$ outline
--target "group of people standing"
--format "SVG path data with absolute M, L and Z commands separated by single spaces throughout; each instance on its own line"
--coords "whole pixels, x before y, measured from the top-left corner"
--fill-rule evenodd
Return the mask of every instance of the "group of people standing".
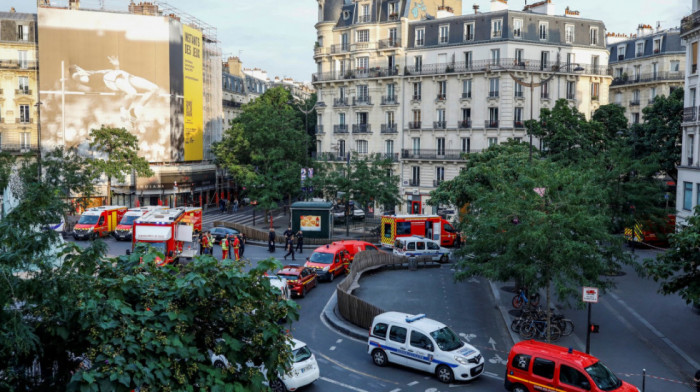
M 234 213 L 238 211 L 239 206 L 239 202 L 237 198 L 233 200 L 235 201 L 231 202 L 223 198 L 219 200 L 219 209 L 221 213 L 225 213 L 228 211 L 230 211 Z
M 222 251 L 222 260 L 229 258 L 230 259 L 240 260 L 244 253 L 246 240 L 245 234 L 241 233 L 237 235 L 233 235 L 229 234 L 222 238 L 220 243 Z M 205 232 L 200 235 L 200 254 L 204 255 L 205 254 L 213 255 L 214 239 L 210 232 Z
M 285 251 L 288 252 L 284 255 L 284 259 L 291 255 L 293 261 L 295 259 L 295 249 L 300 255 L 303 251 L 303 233 L 300 229 L 296 234 L 292 230 L 290 225 L 287 230 L 283 234 L 285 238 Z M 268 240 L 268 252 L 275 252 L 275 246 L 276 234 L 274 228 L 270 228 Z

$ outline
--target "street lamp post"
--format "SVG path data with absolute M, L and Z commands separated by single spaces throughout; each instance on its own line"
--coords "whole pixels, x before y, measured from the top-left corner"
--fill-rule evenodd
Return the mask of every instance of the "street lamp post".
M 572 63 L 566 63 L 568 64 L 554 66 L 552 70 L 552 74 L 546 78 L 541 80 L 537 83 L 534 82 L 534 72 L 530 72 L 530 82 L 525 82 L 523 78 L 519 78 L 514 75 L 513 71 L 507 71 L 509 75 L 518 85 L 530 88 L 530 121 L 534 120 L 534 110 L 533 106 L 534 98 L 534 88 L 543 86 L 551 80 L 555 75 L 557 71 L 571 67 L 573 64 L 577 66 L 572 70 L 575 72 L 579 72 L 584 70 L 580 65 Z M 528 129 L 530 147 L 529 148 L 529 161 L 531 162 L 532 158 L 533 140 L 532 129 Z

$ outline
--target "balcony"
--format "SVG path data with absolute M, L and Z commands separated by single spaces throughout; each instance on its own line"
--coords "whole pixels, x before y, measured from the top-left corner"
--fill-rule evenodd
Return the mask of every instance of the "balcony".
M 697 107 L 685 107 L 683 110 L 683 122 L 689 122 L 696 121 L 697 119 Z
M 629 103 L 630 106 L 639 106 L 640 104 L 640 100 L 638 99 L 634 99 L 636 100 L 631 100 Z
M 37 144 L 30 144 L 23 143 L 19 144 L 4 144 L 0 145 L 0 152 L 19 153 L 33 152 L 37 152 L 39 149 Z
M 343 53 L 349 52 L 349 44 L 345 43 L 346 44 L 336 44 L 331 46 L 331 52 L 332 54 Z
M 380 133 L 383 134 L 394 134 L 398 133 L 397 127 L 397 123 L 392 123 L 390 124 L 381 124 L 381 128 Z
M 334 98 L 334 107 L 340 107 L 349 106 L 348 102 L 348 98 Z
M 550 99 L 550 96 L 548 92 L 542 92 L 540 95 L 541 99 Z
M 471 92 L 463 92 L 461 96 L 462 99 L 471 99 Z
M 566 99 L 569 100 L 575 100 L 576 98 L 575 94 L 571 93 L 567 93 L 566 95 Z
M 399 19 L 398 13 L 394 12 L 392 13 L 390 13 L 387 18 L 388 21 L 398 21 Z
M 399 39 L 383 39 L 378 41 L 378 47 L 381 51 L 381 49 L 387 49 L 398 48 L 402 45 L 401 44 Z
M 446 121 L 434 121 L 433 124 L 433 129 L 446 129 Z
M 641 83 L 646 83 L 660 81 L 683 81 L 685 77 L 684 73 L 680 72 L 658 72 L 656 73 L 652 73 L 637 75 L 631 78 L 623 76 L 621 77 L 615 77 L 611 83 L 611 87 L 623 85 L 627 85 Z
M 398 105 L 398 102 L 396 96 L 382 96 L 381 99 L 381 105 Z
M 27 88 L 22 88 L 20 89 L 15 89 L 15 94 L 16 96 L 23 95 L 31 95 L 33 91 Z
M 692 14 L 681 19 L 681 35 L 685 34 L 694 29 L 700 26 L 700 11 L 697 11 Z
M 337 71 L 321 73 L 314 73 L 312 76 L 312 82 L 331 81 L 353 79 L 361 79 L 385 77 L 391 77 L 399 75 L 398 67 L 389 68 L 387 67 L 373 67 L 371 68 L 365 68 L 353 69 L 342 71 Z
M 22 124 L 31 124 L 33 123 L 33 119 L 31 118 L 27 118 L 21 117 L 15 119 L 15 123 Z
M 481 150 L 471 150 L 470 152 L 454 149 L 421 149 L 417 150 L 411 149 L 403 149 L 401 154 L 403 159 L 424 160 L 462 160 L 464 155 L 472 152 L 478 152 Z
M 459 129 L 468 129 L 472 128 L 472 123 L 471 119 L 467 119 L 459 122 L 458 125 Z
M 492 128 L 496 129 L 499 128 L 499 123 L 497 120 L 493 121 L 489 120 L 485 120 L 485 128 Z
M 372 15 L 358 15 L 356 23 L 361 24 L 365 23 L 369 23 L 373 22 L 373 20 Z
M 352 105 L 355 106 L 370 106 L 372 105 L 371 98 L 370 96 L 360 96 L 358 97 L 353 97 L 353 101 Z
M 336 124 L 335 126 L 334 124 L 333 133 L 336 134 L 347 134 L 348 132 L 348 125 L 346 124 Z
M 421 95 L 413 95 L 412 97 L 412 101 L 421 101 Z
M 444 182 L 444 179 L 435 179 L 437 180 L 433 180 L 433 187 L 437 187 L 436 188 L 443 182 Z
M 524 98 L 524 96 L 523 91 L 515 91 L 514 93 L 514 97 L 517 98 Z
M 324 134 L 324 129 L 323 125 L 316 125 L 315 132 L 315 134 Z
M 499 92 L 497 91 L 490 91 L 489 94 L 489 98 L 498 98 L 499 96 Z
M 408 124 L 409 129 L 421 129 L 421 122 L 419 121 L 415 122 L 409 122 Z
M 516 129 L 522 129 L 524 128 L 524 124 L 523 121 L 514 121 L 513 123 L 513 127 Z
M 397 153 L 382 153 L 377 155 L 379 155 L 379 158 L 389 160 L 392 162 L 398 162 L 399 160 L 399 154 Z
M 409 186 L 414 187 L 419 187 L 420 185 L 420 180 L 418 179 L 413 179 L 409 180 Z
M 312 159 L 316 160 L 317 161 L 329 161 L 342 162 L 346 161 L 348 155 L 344 154 L 340 154 L 325 152 L 320 153 L 314 152 L 312 152 Z
M 474 72 L 480 72 L 498 70 L 508 71 L 509 70 L 527 72 L 543 72 L 560 74 L 565 75 L 575 75 L 579 74 L 592 75 L 609 76 L 608 67 L 595 64 L 543 62 L 539 60 L 534 60 L 510 58 L 502 58 L 495 60 L 488 59 L 466 62 L 457 62 L 430 64 L 422 64 L 418 67 L 414 66 L 406 66 L 404 75 L 428 75 L 443 74 L 455 72 L 461 73 Z
M 367 134 L 371 133 L 371 128 L 370 124 L 353 124 L 352 129 L 352 133 L 355 134 Z
M 0 62 L 0 69 L 37 69 L 37 61 L 33 60 L 32 61 L 26 60 L 12 60 L 2 59 Z
M 446 98 L 446 94 L 437 94 L 436 99 L 436 101 L 444 101 Z

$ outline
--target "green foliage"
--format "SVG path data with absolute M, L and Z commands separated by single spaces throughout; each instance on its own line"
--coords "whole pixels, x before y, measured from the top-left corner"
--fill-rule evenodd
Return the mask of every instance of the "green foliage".
M 431 195 L 437 202 L 458 205 L 470 204 L 469 212 L 459 226 L 466 236 L 466 246 L 459 252 L 460 258 L 457 264 L 456 279 L 463 279 L 477 275 L 500 281 L 516 279 L 533 288 L 551 288 L 560 300 L 564 301 L 577 296 L 582 285 L 593 285 L 603 288 L 609 287 L 611 282 L 600 278 L 601 274 L 619 268 L 619 263 L 626 260 L 620 249 L 621 238 L 608 233 L 608 211 L 603 202 L 605 192 L 595 185 L 597 175 L 594 171 L 564 166 L 560 163 L 542 159 L 528 160 L 528 146 L 524 144 L 508 143 L 467 157 L 467 168 L 454 180 L 443 183 Z M 534 188 L 545 188 L 543 197 Z
M 677 167 L 681 162 L 682 131 L 681 126 L 684 106 L 683 99 L 684 93 L 682 88 L 676 88 L 669 97 L 657 96 L 652 105 L 643 109 L 644 123 L 632 125 L 632 141 L 634 145 L 634 152 L 636 157 L 647 157 L 657 166 L 660 174 L 669 176 L 677 182 Z
M 7 152 L 0 152 L 0 196 L 4 193 L 6 187 L 7 187 L 15 160 L 13 155 Z
M 97 158 L 93 159 L 93 165 L 102 173 L 107 177 L 108 200 L 107 205 L 111 204 L 111 181 L 113 177 L 120 182 L 125 182 L 125 176 L 133 171 L 137 176 L 148 177 L 153 176 L 154 172 L 150 168 L 148 161 L 144 158 L 138 156 L 139 147 L 137 137 L 123 128 L 117 128 L 105 127 L 104 125 L 99 129 L 92 129 L 90 132 L 90 148 L 94 150 L 97 154 Z
M 281 87 L 268 90 L 254 101 L 243 106 L 243 110 L 239 117 L 232 121 L 232 126 L 225 133 L 222 141 L 214 145 L 213 149 L 217 162 L 232 174 L 239 184 L 247 188 L 251 200 L 257 200 L 259 208 L 269 209 L 275 207 L 282 197 L 296 195 L 301 191 L 300 169 L 306 160 L 304 149 L 307 142 L 307 135 L 303 130 L 303 119 L 300 121 L 299 112 L 291 105 L 292 99 L 291 94 Z
M 331 199 L 335 198 L 338 192 L 342 192 L 358 203 L 364 208 L 373 202 L 383 206 L 393 206 L 400 203 L 399 177 L 394 175 L 388 175 L 388 171 L 392 168 L 392 160 L 377 154 L 367 157 L 362 157 L 356 154 L 351 158 L 349 166 L 329 163 L 321 166 L 315 175 L 313 183 L 315 190 Z
M 644 264 L 644 270 L 656 281 L 662 281 L 660 292 L 667 295 L 677 293 L 688 303 L 700 304 L 700 207 L 696 206 L 694 213 L 688 220 L 685 225 L 679 225 L 677 233 L 670 235 L 669 248 L 665 253 L 660 254 L 654 259 L 645 259 Z

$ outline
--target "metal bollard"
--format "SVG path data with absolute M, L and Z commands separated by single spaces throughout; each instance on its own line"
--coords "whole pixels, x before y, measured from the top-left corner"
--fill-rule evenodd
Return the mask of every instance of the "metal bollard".
M 643 377 L 642 388 L 642 392 L 646 391 L 645 390 L 646 371 L 647 370 L 643 369 Z
M 411 258 L 409 258 L 409 268 L 411 271 L 415 271 L 417 268 L 417 261 L 415 257 Z

